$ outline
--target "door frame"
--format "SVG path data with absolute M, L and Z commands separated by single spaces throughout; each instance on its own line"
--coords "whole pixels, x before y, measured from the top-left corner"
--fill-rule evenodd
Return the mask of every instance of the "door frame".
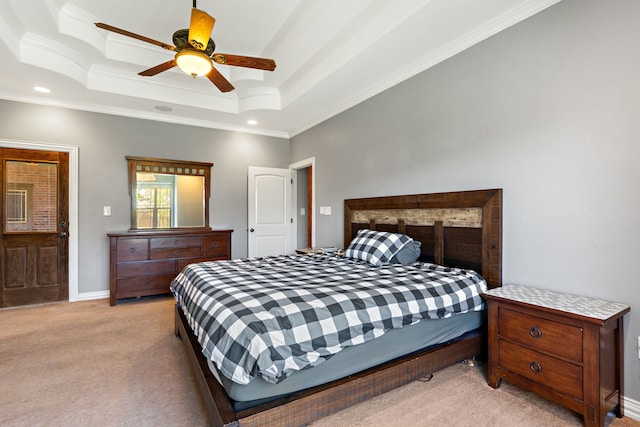
M 294 248 L 297 243 L 297 217 L 298 219 L 297 210 L 297 171 L 301 169 L 305 169 L 311 166 L 311 207 L 312 211 L 311 224 L 312 231 L 311 236 L 311 247 L 315 247 L 316 241 L 316 172 L 315 157 L 312 157 L 290 164 L 289 168 L 292 172 L 294 179 L 291 198 L 291 214 L 293 219 L 292 228 L 292 244 Z
M 69 251 L 68 258 L 68 297 L 70 302 L 79 301 L 78 274 L 78 184 L 78 146 L 74 146 L 48 143 L 13 140 L 0 139 L 0 147 L 5 148 L 13 148 L 31 150 L 37 150 L 65 152 L 69 154 L 69 228 L 68 247 Z

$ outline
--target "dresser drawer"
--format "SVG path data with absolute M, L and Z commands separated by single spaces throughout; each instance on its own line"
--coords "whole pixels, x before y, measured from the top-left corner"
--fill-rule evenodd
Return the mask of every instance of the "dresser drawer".
M 146 260 L 148 257 L 148 239 L 144 238 L 140 238 L 136 239 L 118 239 L 116 246 L 116 255 L 118 261 L 127 261 Z
M 150 238 L 150 247 L 152 250 L 157 249 L 175 248 L 200 247 L 201 245 L 201 236 L 177 236 L 173 237 L 166 237 Z
M 499 335 L 504 338 L 525 345 L 530 348 L 578 362 L 582 362 L 583 335 L 582 328 L 550 320 L 500 307 L 499 312 Z
M 122 297 L 124 295 L 131 294 L 132 296 L 141 295 L 147 292 L 155 294 L 161 293 L 160 291 L 170 292 L 169 286 L 175 275 L 162 275 L 160 276 L 144 277 L 124 279 L 117 280 L 117 289 L 118 295 Z
M 116 278 L 120 279 L 123 278 L 164 274 L 176 273 L 176 260 L 159 260 L 157 261 L 147 261 L 131 262 L 117 263 L 116 268 Z
M 150 259 L 161 259 L 180 258 L 184 258 L 197 257 L 201 256 L 201 248 L 199 247 L 174 248 L 160 249 L 152 249 L 150 252 Z
M 218 235 L 216 236 L 207 236 L 203 238 L 203 255 L 208 257 L 220 259 L 229 259 L 228 246 L 229 239 L 224 235 Z
M 499 367 L 505 369 L 580 400 L 584 397 L 582 395 L 583 385 L 583 372 L 581 366 L 575 365 L 516 345 L 499 339 Z

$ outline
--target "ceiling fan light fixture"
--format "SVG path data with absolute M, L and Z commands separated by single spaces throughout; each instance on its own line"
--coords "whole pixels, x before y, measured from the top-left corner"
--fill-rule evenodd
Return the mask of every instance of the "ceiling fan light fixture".
M 193 50 L 186 50 L 177 53 L 175 57 L 176 62 L 179 68 L 189 75 L 195 78 L 196 77 L 206 75 L 210 72 L 213 66 L 210 57 L 203 53 Z

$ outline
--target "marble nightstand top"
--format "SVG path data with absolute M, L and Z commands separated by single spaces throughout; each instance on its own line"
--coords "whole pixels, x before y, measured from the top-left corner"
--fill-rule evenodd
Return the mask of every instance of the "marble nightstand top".
M 607 301 L 589 297 L 563 293 L 554 291 L 518 285 L 502 285 L 504 286 L 488 290 L 482 294 L 485 295 L 498 297 L 571 313 L 604 321 L 613 317 L 624 311 L 629 311 L 629 306 L 625 304 Z

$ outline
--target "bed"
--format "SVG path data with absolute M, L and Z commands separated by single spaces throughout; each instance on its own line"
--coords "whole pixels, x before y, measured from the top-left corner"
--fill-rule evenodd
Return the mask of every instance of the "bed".
M 217 426 L 277 426 L 304 425 L 327 415 L 425 376 L 454 363 L 484 353 L 482 314 L 471 299 L 468 318 L 457 316 L 435 317 L 424 321 L 406 320 L 406 326 L 375 338 L 367 338 L 363 344 L 351 346 L 337 353 L 316 355 L 308 365 L 290 362 L 277 369 L 264 369 L 271 374 L 256 380 L 245 377 L 253 372 L 240 370 L 235 380 L 267 385 L 250 388 L 242 384 L 235 389 L 229 377 L 238 372 L 236 364 L 226 371 L 223 363 L 213 364 L 211 360 L 216 352 L 203 337 L 202 329 L 194 324 L 194 317 L 203 317 L 192 313 L 179 297 L 175 312 L 176 334 L 182 338 L 212 425 Z M 432 274 L 432 270 L 471 271 L 463 274 L 476 281 L 473 271 L 480 273 L 486 286 L 493 288 L 501 285 L 501 270 L 502 190 L 484 190 L 344 200 L 344 247 L 352 251 L 354 239 L 369 233 L 394 233 L 421 242 L 418 252 L 418 265 Z M 290 259 L 273 261 L 303 263 L 301 269 L 314 270 L 317 265 L 330 264 L 335 271 L 343 268 L 344 261 L 333 255 L 291 255 Z M 227 273 L 218 270 L 223 264 L 193 266 L 214 278 Z M 382 262 L 381 270 L 387 271 L 387 278 L 403 276 L 394 267 Z M 434 337 L 429 337 L 429 322 L 445 325 Z M 258 266 L 260 271 L 271 271 L 271 260 L 253 260 L 265 263 Z M 349 371 L 358 360 L 367 360 L 367 365 L 359 365 L 356 372 Z M 370 350 L 375 345 L 397 352 Z M 350 281 L 346 275 L 338 275 L 340 284 Z M 385 352 L 381 361 L 368 356 Z M 294 290 L 304 285 L 291 278 Z M 414 347 L 400 347 L 404 341 L 414 343 Z M 315 366 L 313 362 L 326 356 L 326 361 Z M 233 346 L 220 352 L 233 354 Z M 216 283 L 216 292 L 227 284 Z M 230 261 L 231 268 L 245 268 Z M 206 322 L 216 322 L 217 316 L 211 316 Z M 191 299 L 202 301 L 203 296 L 199 295 Z M 296 269 L 285 264 L 284 270 Z

